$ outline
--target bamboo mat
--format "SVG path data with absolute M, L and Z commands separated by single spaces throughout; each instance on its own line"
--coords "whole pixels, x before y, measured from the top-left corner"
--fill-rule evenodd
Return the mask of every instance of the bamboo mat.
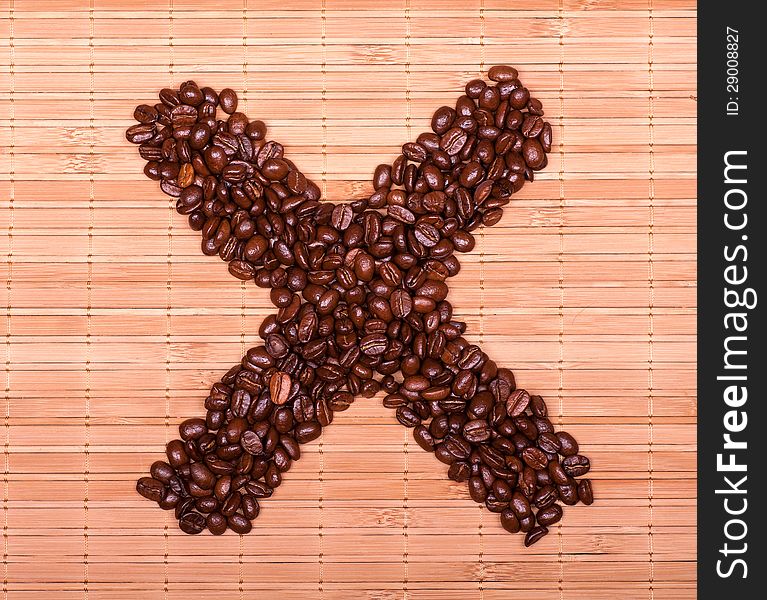
M 6 256 L 3 455 L 3 599 L 216 598 L 433 599 L 679 599 L 695 597 L 696 492 L 695 287 L 696 19 L 692 0 L 501 0 L 362 2 L 358 0 L 228 1 L 4 0 L 0 10 L 0 196 L 0 253 Z M 433 109 L 456 100 L 464 83 L 495 62 L 515 65 L 525 83 L 543 103 L 556 135 L 548 169 L 513 200 L 500 225 L 479 232 L 477 246 L 451 285 L 451 300 L 469 324 L 469 338 L 517 374 L 519 383 L 546 396 L 556 424 L 574 433 L 592 462 L 596 504 L 571 508 L 547 538 L 529 550 L 445 476 L 445 467 L 420 449 L 377 399 L 360 400 L 309 446 L 246 537 L 184 536 L 173 519 L 134 493 L 135 479 L 158 458 L 180 419 L 200 415 L 208 387 L 256 341 L 258 324 L 271 311 L 265 291 L 233 280 L 219 260 L 201 255 L 198 239 L 154 184 L 141 175 L 143 163 L 123 137 L 135 104 L 155 100 L 158 89 L 193 78 L 203 85 L 244 90 L 243 112 L 264 120 L 295 162 L 335 201 L 365 194 L 375 165 L 393 160 L 399 145 L 427 128 Z

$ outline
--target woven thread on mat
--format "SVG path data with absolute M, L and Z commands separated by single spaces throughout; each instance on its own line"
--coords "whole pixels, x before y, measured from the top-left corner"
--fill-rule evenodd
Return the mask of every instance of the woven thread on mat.
M 326 0 L 322 0 L 321 5 L 321 117 L 322 144 L 321 148 L 322 160 L 321 185 L 323 199 L 327 197 L 327 174 L 328 170 L 327 141 L 327 52 L 327 27 Z M 318 592 L 320 600 L 324 597 L 324 474 L 325 460 L 323 448 L 323 436 L 319 438 L 318 451 L 319 458 L 318 489 Z
M 565 273 L 564 250 L 565 201 L 564 186 L 565 161 L 564 144 L 564 124 L 565 114 L 564 91 L 565 25 L 563 0 L 560 0 L 558 8 L 559 34 L 559 62 L 558 66 L 559 76 L 559 148 L 560 166 L 558 174 L 559 186 L 559 223 L 558 228 L 559 246 L 558 259 L 559 275 L 558 279 L 559 291 L 559 325 L 558 344 L 559 348 L 558 371 L 558 429 L 563 431 L 563 401 L 564 379 L 564 277 Z M 564 573 L 562 524 L 561 519 L 557 524 L 558 564 L 558 588 L 560 600 L 564 600 Z
M 406 428 L 403 433 L 404 440 L 403 444 L 404 460 L 403 483 L 403 553 L 402 557 L 403 563 L 403 576 L 402 587 L 404 600 L 408 599 L 409 567 L 409 510 L 408 505 L 409 497 L 409 432 Z M 405 122 L 406 126 L 407 140 L 411 139 L 411 61 L 411 0 L 405 0 L 404 12 L 405 16 L 405 73 L 406 87 L 405 91 L 406 109 Z
M 654 149 L 654 69 L 653 44 L 654 28 L 653 1 L 649 0 L 648 9 L 649 30 L 648 35 L 648 125 L 649 147 L 649 173 L 648 190 L 649 212 L 648 237 L 648 277 L 649 293 L 648 316 L 648 497 L 648 553 L 649 565 L 648 588 L 650 600 L 654 599 L 654 546 L 653 531 L 654 509 L 653 503 L 654 485 L 653 477 L 654 399 L 654 379 L 653 375 L 654 349 L 654 250 L 654 210 L 655 188 L 654 176 L 655 172 Z
M 9 557 L 9 485 L 10 463 L 11 364 L 12 304 L 13 274 L 13 250 L 15 215 L 15 127 L 16 123 L 15 106 L 15 1 L 10 0 L 9 7 L 9 124 L 10 131 L 9 150 L 9 190 L 7 239 L 8 237 L 6 292 L 7 292 L 6 315 L 5 405 L 4 427 L 5 431 L 4 454 L 3 525 L 3 592 L 4 600 L 8 599 Z
M 248 0 L 243 0 L 242 9 L 242 40 L 243 52 L 242 75 L 243 82 L 242 95 L 245 110 L 245 114 L 249 114 L 248 89 L 248 70 L 249 66 L 248 57 Z M 240 335 L 241 355 L 245 355 L 246 299 L 246 281 L 240 281 L 240 298 L 241 302 L 240 323 Z M 242 534 L 239 537 L 238 570 L 238 590 L 240 600 L 245 599 L 244 570 L 245 538 Z
M 89 195 L 88 208 L 89 220 L 87 233 L 88 239 L 87 270 L 86 346 L 85 351 L 85 418 L 84 471 L 84 512 L 83 535 L 83 590 L 86 600 L 89 595 L 89 506 L 90 484 L 90 417 L 92 340 L 91 335 L 93 260 L 93 239 L 95 216 L 95 187 L 94 183 L 95 159 L 95 121 L 94 56 L 95 52 L 94 43 L 94 0 L 89 0 L 88 20 L 89 34 L 89 94 L 88 98 L 89 108 Z
M 171 382 L 171 357 L 172 317 L 172 289 L 173 267 L 173 221 L 175 214 L 173 203 L 169 201 L 168 206 L 167 239 L 166 278 L 166 296 L 165 373 L 165 441 L 168 442 L 170 437 Z M 174 87 L 175 70 L 174 59 L 174 7 L 173 0 L 168 1 L 168 57 L 169 87 Z M 169 518 L 166 512 L 164 517 L 163 536 L 163 563 L 164 573 L 163 594 L 164 600 L 168 599 L 170 575 L 169 566 Z
M 482 347 L 484 340 L 485 284 L 485 228 L 482 223 L 479 228 L 479 342 L 479 346 Z M 484 599 L 485 568 L 484 557 L 484 537 L 483 532 L 484 522 L 484 506 L 479 503 L 478 536 L 479 547 L 478 560 L 478 588 L 480 600 Z M 484 79 L 486 66 L 485 53 L 485 34 L 486 30 L 485 15 L 485 5 L 484 0 L 480 0 L 479 9 L 479 50 L 480 56 L 479 77 Z

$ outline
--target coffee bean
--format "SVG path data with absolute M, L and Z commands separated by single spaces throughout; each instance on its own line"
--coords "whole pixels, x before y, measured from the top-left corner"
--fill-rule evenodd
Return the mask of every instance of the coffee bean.
M 206 519 L 200 513 L 194 512 L 188 512 L 180 518 L 179 525 L 180 529 L 185 533 L 193 535 L 201 533 L 204 529 L 206 525 Z
M 448 473 L 448 477 L 452 480 L 458 482 L 462 482 L 467 481 L 470 475 L 470 469 L 468 464 L 462 461 L 456 461 L 451 464 Z
M 573 455 L 565 458 L 562 462 L 563 469 L 567 474 L 573 477 L 578 477 L 584 475 L 590 471 L 590 462 L 587 457 L 580 455 Z
M 578 497 L 581 502 L 586 505 L 591 505 L 594 501 L 591 482 L 589 479 L 580 480 L 577 486 L 577 491 Z
M 148 499 L 153 501 L 158 502 L 162 499 L 164 488 L 164 484 L 160 481 L 151 477 L 143 477 L 138 480 L 136 488 L 139 494 Z
M 237 94 L 230 88 L 225 88 L 219 92 L 218 97 L 219 103 L 223 111 L 228 114 L 231 114 L 235 112 L 238 104 Z
M 251 521 L 239 513 L 234 513 L 227 518 L 227 526 L 236 533 L 241 535 L 249 533 L 252 529 L 252 525 Z
M 530 504 L 527 498 L 519 492 L 514 492 L 510 503 L 510 507 L 518 518 L 521 519 L 531 514 Z
M 273 403 L 277 405 L 283 405 L 288 401 L 290 394 L 292 385 L 290 376 L 287 373 L 277 372 L 271 376 L 269 383 L 270 396 Z
M 464 424 L 463 429 L 463 435 L 465 440 L 473 444 L 478 444 L 489 440 L 491 435 L 492 430 L 486 421 L 481 419 L 474 419 Z
M 130 142 L 136 144 L 142 144 L 150 140 L 154 137 L 156 129 L 154 124 L 150 122 L 151 123 L 143 123 L 129 127 L 126 132 L 126 139 Z
M 150 473 L 153 478 L 167 485 L 175 474 L 174 469 L 167 463 L 163 461 L 155 461 L 150 468 Z
M 537 491 L 534 497 L 534 503 L 537 508 L 544 509 L 552 505 L 557 500 L 557 492 L 553 485 L 544 485 Z
M 527 408 L 530 402 L 530 397 L 526 390 L 520 389 L 513 391 L 506 402 L 507 414 L 511 417 L 517 417 L 523 414 Z
M 553 524 L 562 519 L 563 512 L 560 506 L 556 504 L 550 506 L 543 509 L 539 510 L 536 516 L 536 519 L 539 524 L 545 526 Z
M 551 454 L 557 453 L 561 447 L 558 437 L 552 433 L 547 432 L 541 433 L 539 428 L 539 436 L 537 442 L 539 448 L 545 452 Z
M 207 429 L 205 421 L 203 419 L 195 418 L 185 420 L 179 426 L 180 437 L 184 440 L 192 440 L 197 439 L 206 433 Z
M 317 422 L 304 422 L 296 426 L 295 431 L 296 440 L 300 443 L 306 443 L 318 438 L 321 433 L 321 428 Z
M 214 535 L 221 535 L 227 530 L 227 519 L 220 512 L 211 512 L 206 519 L 206 524 L 209 531 Z
M 567 432 L 559 431 L 556 434 L 561 446 L 559 453 L 566 457 L 572 456 L 578 454 L 579 448 L 577 441 Z
M 500 519 L 502 527 L 507 531 L 511 533 L 516 533 L 520 531 L 520 523 L 515 513 L 512 509 L 508 508 L 501 513 Z
M 537 526 L 531 529 L 527 534 L 524 542 L 526 548 L 538 542 L 543 537 L 548 534 L 548 530 L 545 526 L 541 525 L 542 526 Z
M 503 65 L 503 66 L 492 66 L 488 72 L 488 78 L 493 81 L 502 82 L 512 81 L 518 78 L 518 71 L 512 67 Z

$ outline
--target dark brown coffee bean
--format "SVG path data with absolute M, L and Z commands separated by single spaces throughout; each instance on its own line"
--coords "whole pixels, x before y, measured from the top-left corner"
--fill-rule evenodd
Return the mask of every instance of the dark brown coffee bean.
M 489 440 L 491 435 L 491 429 L 486 420 L 479 419 L 475 419 L 467 422 L 463 427 L 463 435 L 465 440 L 471 443 L 478 444 Z
M 537 522 L 541 525 L 546 526 L 553 524 L 561 520 L 563 512 L 560 506 L 556 504 L 551 505 L 538 511 L 536 518 Z
M 206 527 L 206 518 L 198 512 L 188 512 L 182 516 L 179 521 L 179 527 L 183 532 L 192 535 L 200 534 Z
M 544 509 L 552 505 L 557 500 L 557 490 L 551 485 L 545 485 L 539 489 L 534 496 L 534 504 L 539 509 Z
M 206 422 L 203 419 L 195 418 L 184 420 L 179 426 L 180 437 L 184 440 L 197 439 L 207 432 Z
M 511 533 L 516 533 L 520 531 L 520 524 L 518 519 L 515 513 L 512 509 L 508 508 L 501 513 L 501 524 L 503 528 L 507 531 Z
M 487 497 L 487 490 L 481 478 L 475 476 L 469 478 L 469 490 L 471 498 L 476 502 L 480 503 L 484 502 Z
M 563 470 L 569 475 L 573 477 L 578 477 L 584 475 L 590 471 L 590 462 L 587 457 L 580 455 L 573 455 L 565 458 L 562 462 Z
M 578 503 L 579 498 L 576 485 L 567 483 L 569 484 L 563 485 L 558 485 L 557 488 L 558 494 L 563 503 L 567 505 L 574 505 Z
M 136 489 L 140 495 L 148 499 L 156 502 L 160 502 L 163 496 L 163 493 L 165 488 L 162 482 L 151 477 L 141 477 L 136 484 Z
M 191 464 L 190 470 L 191 478 L 197 485 L 203 489 L 209 490 L 213 488 L 216 480 L 215 476 L 207 466 L 204 463 L 196 462 Z
M 167 463 L 163 461 L 157 461 L 150 467 L 150 476 L 164 484 L 168 484 L 175 473 L 174 469 Z
M 445 132 L 440 141 L 440 148 L 446 152 L 450 156 L 456 155 L 462 150 L 468 139 L 468 135 L 464 130 L 457 127 L 455 127 Z
M 451 464 L 448 473 L 448 477 L 452 480 L 458 482 L 462 482 L 467 481 L 470 475 L 470 469 L 468 464 L 462 461 L 456 461 Z
M 246 483 L 244 487 L 247 492 L 256 498 L 267 498 L 271 496 L 274 491 L 264 483 L 257 481 L 251 481 Z
M 218 97 L 219 103 L 223 111 L 228 114 L 231 114 L 235 112 L 237 108 L 238 102 L 237 94 L 230 88 L 225 88 L 219 92 Z
M 558 437 L 552 433 L 544 432 L 546 433 L 540 433 L 537 442 L 539 448 L 545 452 L 550 454 L 554 454 L 558 452 L 561 446 Z
M 513 391 L 506 402 L 507 414 L 511 417 L 518 417 L 524 413 L 530 402 L 530 397 L 526 390 L 522 389 L 518 389 Z
M 154 123 L 142 123 L 140 124 L 131 126 L 126 132 L 126 139 L 130 142 L 136 144 L 142 144 L 149 141 L 154 137 L 156 129 Z
M 527 533 L 524 543 L 526 547 L 528 547 L 536 543 L 541 539 L 548 534 L 548 529 L 544 526 L 540 525 L 533 528 Z
M 567 432 L 560 431 L 555 434 L 559 440 L 561 447 L 559 453 L 566 457 L 572 456 L 578 454 L 579 448 L 577 441 Z
M 306 443 L 318 438 L 321 433 L 321 427 L 317 422 L 302 422 L 296 426 L 295 431 L 296 440 L 300 443 Z
M 239 513 L 235 513 L 227 518 L 227 523 L 230 529 L 231 529 L 236 533 L 241 535 L 249 533 L 252 528 L 252 522 L 246 517 Z
M 488 78 L 493 81 L 500 82 L 506 82 L 515 80 L 518 76 L 517 70 L 512 67 L 504 65 L 498 65 L 490 68 L 488 72 Z
M 577 492 L 579 500 L 585 505 L 591 505 L 594 501 L 591 481 L 588 479 L 584 479 L 579 481 L 577 487 Z
M 518 518 L 521 519 L 530 515 L 531 511 L 530 504 L 527 498 L 519 492 L 514 492 L 510 503 L 510 507 Z
M 569 482 L 569 478 L 562 465 L 559 461 L 555 459 L 549 462 L 548 467 L 548 471 L 552 481 L 558 485 L 565 485 Z
M 249 454 L 254 455 L 260 455 L 263 451 L 263 445 L 260 438 L 258 436 L 254 431 L 245 431 L 241 437 L 240 442 L 244 450 Z
M 208 530 L 214 535 L 222 535 L 227 530 L 227 519 L 220 512 L 212 512 L 207 516 L 206 523 Z
M 547 467 L 548 459 L 545 453 L 538 448 L 530 447 L 524 450 L 522 454 L 523 461 L 533 469 L 542 469 Z

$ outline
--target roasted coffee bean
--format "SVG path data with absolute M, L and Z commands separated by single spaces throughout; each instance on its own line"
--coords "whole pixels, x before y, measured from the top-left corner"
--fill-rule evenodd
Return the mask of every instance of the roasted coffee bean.
M 303 422 L 296 426 L 295 433 L 296 440 L 300 443 L 306 443 L 318 438 L 321 433 L 321 428 L 319 424 L 315 422 Z
M 500 518 L 502 527 L 507 531 L 511 533 L 516 533 L 520 531 L 520 523 L 515 512 L 510 508 L 506 508 L 501 514 Z
M 560 431 L 560 432 L 555 433 L 560 443 L 561 447 L 559 451 L 563 456 L 568 457 L 578 454 L 579 448 L 577 441 L 567 432 Z
M 510 504 L 510 508 L 513 510 L 517 517 L 521 519 L 531 514 L 530 504 L 527 498 L 519 492 L 514 492 Z
M 589 479 L 585 479 L 578 482 L 577 488 L 577 492 L 579 500 L 585 505 L 591 505 L 594 501 L 591 482 Z
M 552 505 L 557 500 L 557 490 L 551 485 L 543 485 L 536 493 L 533 500 L 535 505 L 538 509 L 544 509 Z
M 167 463 L 163 461 L 155 461 L 150 468 L 150 476 L 164 484 L 168 484 L 175 473 L 174 469 Z
M 141 124 L 131 126 L 126 132 L 126 139 L 130 142 L 136 144 L 142 144 L 149 141 L 154 137 L 156 129 L 154 123 L 139 123 Z
M 558 522 L 563 517 L 563 512 L 560 506 L 556 504 L 553 504 L 545 508 L 539 510 L 536 515 L 536 520 L 540 525 L 547 526 Z
M 570 483 L 563 485 L 558 485 L 557 488 L 558 494 L 563 503 L 567 505 L 574 505 L 578 502 L 579 498 L 576 485 Z
M 458 482 L 462 482 L 467 481 L 470 475 L 470 469 L 469 465 L 465 462 L 461 461 L 456 461 L 451 464 L 448 473 L 448 477 L 452 480 Z
M 148 499 L 159 503 L 163 496 L 164 486 L 162 482 L 151 477 L 143 477 L 138 480 L 136 487 L 137 492 Z
M 263 445 L 258 435 L 253 431 L 245 431 L 241 437 L 240 442 L 244 450 L 249 454 L 254 455 L 258 455 L 263 453 Z
M 530 396 L 526 390 L 520 389 L 513 391 L 506 402 L 507 414 L 511 417 L 518 417 L 524 413 L 530 402 Z
M 504 65 L 500 65 L 491 67 L 488 72 L 488 78 L 493 81 L 500 82 L 507 82 L 516 80 L 518 76 L 518 71 L 512 67 Z
M 569 478 L 562 465 L 559 461 L 555 459 L 549 462 L 548 467 L 548 471 L 552 481 L 558 485 L 564 485 L 569 482 Z
M 192 535 L 199 534 L 205 529 L 207 522 L 204 516 L 197 512 L 188 512 L 182 516 L 179 521 L 179 528 L 185 533 Z
M 224 112 L 228 114 L 231 114 L 235 112 L 237 108 L 238 102 L 237 94 L 230 88 L 225 88 L 219 92 L 218 97 L 219 104 Z
M 563 470 L 569 475 L 573 477 L 578 477 L 584 475 L 590 471 L 590 462 L 587 457 L 580 455 L 573 455 L 565 458 L 562 462 Z
M 183 440 L 194 440 L 199 438 L 208 431 L 204 419 L 195 418 L 186 420 L 179 425 L 179 429 L 180 435 Z
M 463 436 L 465 440 L 473 444 L 478 444 L 489 440 L 491 435 L 492 430 L 486 421 L 481 419 L 474 419 L 464 424 L 463 429 Z
M 546 535 L 548 534 L 548 530 L 545 526 L 542 525 L 532 528 L 526 535 L 524 543 L 526 547 L 528 547 L 536 543 Z
M 471 498 L 476 502 L 480 503 L 484 502 L 487 497 L 487 490 L 481 478 L 481 477 L 474 476 L 469 478 L 469 490 Z
M 236 533 L 241 535 L 249 533 L 252 528 L 252 522 L 246 517 L 239 513 L 235 513 L 227 518 L 227 524 L 229 528 Z
M 220 512 L 211 512 L 207 517 L 206 524 L 209 531 L 214 535 L 222 535 L 227 530 L 227 519 Z
M 558 438 L 553 433 L 547 432 L 541 433 L 539 428 L 539 436 L 537 440 L 537 444 L 540 449 L 549 454 L 556 454 L 559 450 L 561 446 Z
M 290 376 L 286 373 L 280 372 L 278 371 L 271 376 L 269 383 L 270 396 L 273 403 L 277 405 L 282 405 L 286 403 L 290 396 L 291 388 L 292 384 Z

